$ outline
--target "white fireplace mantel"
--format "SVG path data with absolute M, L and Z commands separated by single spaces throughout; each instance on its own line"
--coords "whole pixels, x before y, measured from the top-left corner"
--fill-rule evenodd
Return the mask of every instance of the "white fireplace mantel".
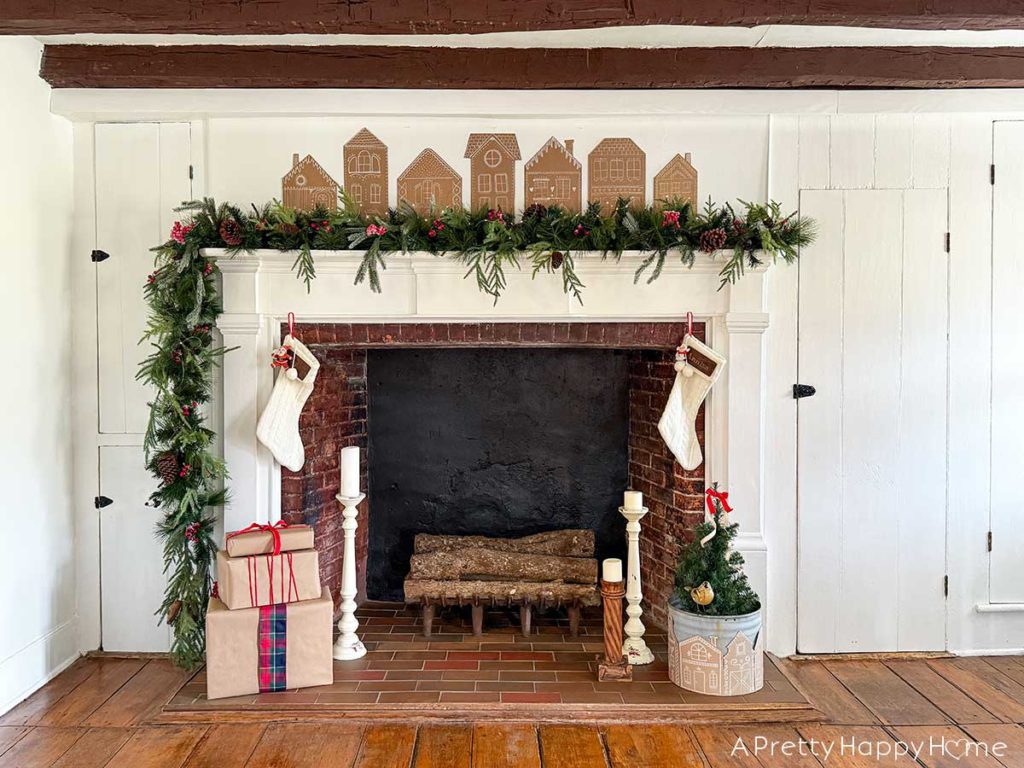
M 225 530 L 233 530 L 254 522 L 275 522 L 280 516 L 280 468 L 255 436 L 257 421 L 274 385 L 269 353 L 280 343 L 280 325 L 292 311 L 298 322 L 538 322 L 681 321 L 688 312 L 708 324 L 708 342 L 727 357 L 727 370 L 708 398 L 706 480 L 727 487 L 740 529 L 738 548 L 743 552 L 754 588 L 766 595 L 767 554 L 763 534 L 764 486 L 765 338 L 768 268 L 749 269 L 739 282 L 719 290 L 719 272 L 727 254 L 698 255 L 692 269 L 680 263 L 677 254 L 670 254 L 660 277 L 649 285 L 644 277 L 634 285 L 634 271 L 642 255 L 628 252 L 618 261 L 593 254 L 576 255 L 576 270 L 585 285 L 582 304 L 564 293 L 559 274 L 539 274 L 534 280 L 526 257 L 521 270 L 507 271 L 507 288 L 497 303 L 479 291 L 473 277 L 465 278 L 466 267 L 455 260 L 422 253 L 387 256 L 381 294 L 372 293 L 367 284 L 353 285 L 363 252 L 313 251 L 317 275 L 309 292 L 292 271 L 296 253 L 265 250 L 231 256 L 216 248 L 203 253 L 217 259 L 222 275 L 223 314 L 218 322 L 225 346 L 234 349 L 223 360 L 224 454 L 230 474 L 231 503 L 225 512 Z

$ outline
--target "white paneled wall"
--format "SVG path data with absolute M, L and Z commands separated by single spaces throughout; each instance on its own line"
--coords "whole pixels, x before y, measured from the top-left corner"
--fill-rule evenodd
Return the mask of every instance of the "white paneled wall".
M 293 152 L 312 153 L 340 182 L 342 144 L 365 124 L 389 145 L 390 199 L 395 204 L 395 177 L 424 146 L 433 146 L 465 176 L 464 141 L 470 130 L 516 131 L 525 159 L 550 136 L 575 139 L 580 158 L 603 136 L 633 136 L 647 151 L 649 177 L 676 151 L 691 151 L 700 173 L 700 199 L 774 199 L 843 226 L 826 230 L 799 270 L 779 266 L 769 278 L 764 514 L 770 649 L 786 655 L 797 648 L 797 626 L 854 638 L 858 649 L 946 647 L 958 651 L 1011 649 L 1024 646 L 1024 613 L 996 605 L 987 546 L 992 479 L 992 419 L 1020 425 L 1021 414 L 991 401 L 991 391 L 1011 374 L 992 364 L 992 190 L 988 182 L 994 115 L 936 110 L 934 97 L 814 93 L 781 94 L 769 100 L 755 93 L 679 95 L 618 94 L 602 101 L 585 94 L 557 104 L 542 94 L 427 101 L 421 95 L 377 94 L 371 116 L 358 114 L 360 100 L 317 94 L 325 114 L 299 109 L 284 115 L 278 106 L 300 97 L 286 94 L 268 119 L 264 100 L 227 93 L 205 101 L 190 129 L 196 187 L 243 206 L 280 196 L 280 184 Z M 97 436 L 78 454 L 83 484 L 97 476 L 96 445 L 135 443 L 142 391 L 129 395 L 136 356 L 132 308 L 106 307 L 103 324 L 121 324 L 120 359 L 112 353 L 95 400 L 104 404 L 103 430 L 125 435 Z M 836 407 L 866 461 L 847 463 L 829 425 L 799 422 L 790 387 L 797 382 L 798 310 L 816 305 L 820 323 L 800 322 L 799 349 L 818 347 L 813 360 L 800 357 L 799 376 L 813 371 L 819 394 L 803 406 Z M 652 298 L 669 301 L 655 286 L 602 283 L 597 273 L 588 289 L 598 306 L 609 298 L 644 315 Z M 838 605 L 843 573 L 823 566 L 798 577 L 797 563 L 848 563 L 865 575 L 861 586 L 877 599 L 858 605 Z M 181 95 L 169 94 L 162 113 L 158 95 L 140 94 L 130 105 L 109 94 L 96 94 L 97 104 L 116 103 L 116 118 L 132 120 L 133 104 L 146 105 L 146 121 L 182 114 Z M 79 186 L 83 211 L 95 204 L 101 213 L 81 230 L 103 219 L 104 194 L 117 174 L 96 157 L 96 176 Z M 836 536 L 821 508 L 836 494 L 844 495 L 848 536 Z M 80 557 L 97 557 L 95 511 L 82 509 Z M 443 296 L 456 314 L 488 309 L 478 296 Z M 86 648 L 98 644 L 98 602 L 85 604 Z M 384 313 L 404 275 L 388 273 L 375 307 Z M 116 295 L 131 301 L 147 256 L 142 254 Z M 80 562 L 80 594 L 99 593 L 98 570 Z M 797 528 L 806 524 L 820 539 L 820 552 L 797 546 Z M 353 290 L 327 272 L 314 297 Z M 507 314 L 532 303 L 531 296 L 509 295 L 499 309 Z M 81 302 L 76 325 L 96 322 L 95 300 Z M 148 171 L 136 193 L 140 201 L 160 196 Z M 813 499 L 797 492 L 798 478 L 818 472 Z M 77 166 L 90 175 L 94 164 L 85 139 L 84 129 Z M 935 602 L 936 580 L 949 573 L 949 600 Z M 548 287 L 511 279 L 514 289 L 547 296 Z M 772 103 L 792 104 L 800 113 L 768 115 Z M 812 598 L 798 592 L 812 577 L 824 591 Z M 844 254 L 845 262 L 814 258 L 831 247 Z M 133 251 L 156 241 L 148 223 Z M 79 287 L 97 278 L 92 269 L 80 272 Z M 951 254 L 941 248 L 946 229 L 951 233 Z M 89 348 L 82 348 L 80 368 L 87 373 Z M 163 210 L 156 225 L 165 230 L 171 217 Z M 65 93 L 61 100 L 76 104 L 86 97 Z M 931 105 L 931 111 L 913 112 L 913 104 Z M 522 205 L 522 164 L 516 170 Z M 165 123 L 156 134 L 179 130 Z M 1024 530 L 1017 512 L 1010 522 Z M 296 302 L 306 294 L 296 283 Z M 96 125 L 99 133 L 120 127 Z

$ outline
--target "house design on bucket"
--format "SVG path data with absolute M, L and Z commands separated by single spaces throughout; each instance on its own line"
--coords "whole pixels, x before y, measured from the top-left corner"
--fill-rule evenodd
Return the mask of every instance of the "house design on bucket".
M 681 155 L 677 153 L 658 173 L 654 178 L 654 198 L 656 202 L 667 202 L 678 200 L 689 202 L 693 208 L 698 202 L 698 173 L 691 163 L 691 153 Z
M 678 643 L 676 652 L 670 654 L 670 666 L 676 665 L 684 685 L 690 690 L 701 693 L 713 695 L 722 695 L 722 653 L 715 645 L 703 636 L 697 635 Z
M 329 210 L 337 210 L 339 185 L 310 154 L 299 160 L 299 153 L 294 153 L 292 161 L 292 169 L 282 178 L 282 201 L 285 206 L 301 210 L 310 211 L 319 205 Z
M 363 214 L 370 216 L 386 216 L 388 205 L 388 149 L 369 129 L 364 128 L 357 132 L 343 147 L 344 171 L 344 190 L 358 206 Z
M 761 687 L 763 678 L 763 656 L 755 653 L 754 644 L 743 632 L 739 632 L 728 645 L 723 660 L 722 683 L 722 695 L 744 694 Z
M 462 206 L 462 177 L 432 149 L 427 148 L 422 151 L 403 172 L 398 178 L 398 200 L 406 202 L 419 213 L 425 215 L 430 213 L 431 209 L 456 208 Z
M 581 210 L 582 200 L 582 164 L 573 154 L 574 143 L 573 139 L 566 139 L 563 143 L 552 137 L 541 147 L 525 165 L 524 169 L 525 185 L 525 208 L 537 204 L 548 206 L 558 206 L 564 209 L 577 212 Z
M 588 155 L 588 201 L 600 203 L 603 213 L 608 214 L 613 210 L 619 198 L 626 198 L 631 206 L 643 206 L 645 202 L 645 189 L 646 183 L 644 151 L 630 138 L 604 138 Z
M 469 136 L 464 157 L 470 159 L 471 167 L 470 187 L 471 191 L 471 206 L 473 210 L 494 208 L 509 212 L 515 210 L 515 162 L 521 159 L 520 149 L 515 134 L 498 134 L 474 133 Z

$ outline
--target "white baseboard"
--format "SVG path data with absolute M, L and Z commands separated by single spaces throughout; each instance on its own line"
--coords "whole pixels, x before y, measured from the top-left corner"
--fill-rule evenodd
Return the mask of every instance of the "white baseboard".
M 1024 654 L 1024 647 L 1018 647 L 1014 648 L 976 649 L 950 649 L 949 652 L 957 656 L 1015 656 Z
M 8 711 L 70 666 L 80 655 L 78 644 L 76 616 L 33 641 L 0 662 L 0 716 Z

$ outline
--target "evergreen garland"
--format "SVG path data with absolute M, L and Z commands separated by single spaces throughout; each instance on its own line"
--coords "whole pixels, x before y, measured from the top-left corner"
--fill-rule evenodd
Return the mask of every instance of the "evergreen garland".
M 155 390 L 144 442 L 148 469 L 161 481 L 149 500 L 165 514 L 157 529 L 163 541 L 164 572 L 168 577 L 167 589 L 157 616 L 173 625 L 172 659 L 179 665 L 190 669 L 203 660 L 205 648 L 205 615 L 211 588 L 210 565 L 217 548 L 212 536 L 215 522 L 213 509 L 224 504 L 226 495 L 220 487 L 226 474 L 223 462 L 213 454 L 214 433 L 204 426 L 202 410 L 212 399 L 212 368 L 224 349 L 214 346 L 212 329 L 222 309 L 216 286 L 217 266 L 200 255 L 200 244 L 218 235 L 222 222 L 234 215 L 231 210 L 208 201 L 181 209 L 193 214 L 188 224 L 176 223 L 170 240 L 156 248 L 156 266 L 143 291 L 150 311 L 145 340 L 154 348 L 137 371 L 137 378 Z
M 372 291 L 380 293 L 388 253 L 427 252 L 459 260 L 483 291 L 497 300 L 506 286 L 506 270 L 520 268 L 520 257 L 528 258 L 534 275 L 559 273 L 564 290 L 582 302 L 583 284 L 575 270 L 574 254 L 596 251 L 618 260 L 628 251 L 641 252 L 634 279 L 657 280 L 670 253 L 691 267 L 698 252 L 732 251 L 720 270 L 721 286 L 737 281 L 747 268 L 780 258 L 790 264 L 815 235 L 812 220 L 783 215 L 778 204 L 740 203 L 740 211 L 708 202 L 699 214 L 685 202 L 631 209 L 623 199 L 608 216 L 594 203 L 579 213 L 533 204 L 519 218 L 499 210 L 471 212 L 464 209 L 444 209 L 424 217 L 405 204 L 381 217 L 367 218 L 342 193 L 338 210 L 297 211 L 275 202 L 247 211 L 208 199 L 182 204 L 185 221 L 176 223 L 169 240 L 154 248 L 157 264 L 143 292 L 150 311 L 146 340 L 154 349 L 141 365 L 136 378 L 155 389 L 144 443 L 148 468 L 161 483 L 149 501 L 165 513 L 157 531 L 163 540 L 167 590 L 157 616 L 173 625 L 172 659 L 188 669 L 203 661 L 205 649 L 205 613 L 211 589 L 210 565 L 217 548 L 212 536 L 215 509 L 225 503 L 225 465 L 213 454 L 214 433 L 204 425 L 202 410 L 212 399 L 212 369 L 225 350 L 214 345 L 212 330 L 222 309 L 217 291 L 218 266 L 201 255 L 203 248 L 224 248 L 229 255 L 264 248 L 297 253 L 293 268 L 308 289 L 316 275 L 312 250 L 364 250 L 355 283 L 368 282 Z M 701 612 L 726 614 L 757 601 L 742 575 L 729 577 L 728 569 L 743 563 L 739 553 L 724 554 L 737 526 L 722 528 L 707 552 L 694 552 L 691 565 L 680 564 L 677 587 L 698 571 L 722 581 L 723 595 Z M 709 571 L 713 551 L 721 560 Z M 696 607 L 684 589 L 680 598 Z
M 684 547 L 679 557 L 675 578 L 675 606 L 691 613 L 716 616 L 736 616 L 750 613 L 760 608 L 760 602 L 742 570 L 744 559 L 738 551 L 730 549 L 738 529 L 738 523 L 724 524 L 723 517 L 724 511 L 717 497 L 714 501 L 714 524 L 708 520 L 696 526 L 694 539 Z M 707 581 L 714 591 L 714 599 L 706 606 L 699 605 L 691 596 L 691 591 Z M 717 528 L 717 534 L 704 546 L 699 542 Z

